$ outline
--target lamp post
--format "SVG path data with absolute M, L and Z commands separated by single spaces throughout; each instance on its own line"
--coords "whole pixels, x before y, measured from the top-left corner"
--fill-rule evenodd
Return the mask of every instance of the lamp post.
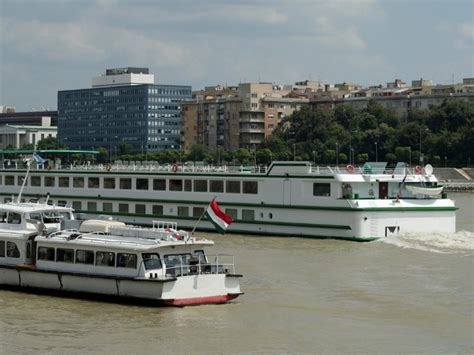
M 336 149 L 336 167 L 338 167 L 338 142 L 335 143 Z
M 312 152 L 313 156 L 313 162 L 315 166 L 316 161 L 315 163 L 316 157 L 316 151 L 313 150 Z
M 409 168 L 411 165 L 411 152 L 412 154 L 411 146 L 408 147 L 409 151 Z
M 419 133 L 419 144 L 420 160 L 420 165 L 423 165 L 424 158 L 422 152 L 422 130 L 420 126 Z M 426 128 L 423 130 L 427 131 L 430 129 Z
M 375 142 L 375 150 L 376 162 L 378 162 L 378 142 Z
M 296 161 L 296 144 L 293 144 L 293 161 Z

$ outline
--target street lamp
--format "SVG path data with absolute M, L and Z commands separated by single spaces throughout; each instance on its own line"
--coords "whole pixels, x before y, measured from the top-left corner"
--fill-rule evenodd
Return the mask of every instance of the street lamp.
M 296 161 L 296 144 L 293 144 L 293 159 L 294 157 L 293 161 Z
M 338 142 L 335 143 L 336 149 L 336 167 L 338 167 Z
M 376 162 L 378 162 L 378 142 L 375 142 L 375 148 Z
M 313 156 L 313 162 L 315 166 L 316 161 L 315 163 L 316 157 L 316 151 L 313 150 L 312 152 Z

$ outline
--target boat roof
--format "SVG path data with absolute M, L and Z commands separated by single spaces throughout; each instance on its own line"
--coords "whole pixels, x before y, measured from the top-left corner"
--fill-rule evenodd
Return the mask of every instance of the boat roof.
M 20 202 L 21 203 L 13 202 L 4 203 L 0 204 L 0 211 L 9 211 L 18 213 L 33 212 L 72 212 L 73 210 L 72 208 L 53 205 L 49 205 L 44 203 Z

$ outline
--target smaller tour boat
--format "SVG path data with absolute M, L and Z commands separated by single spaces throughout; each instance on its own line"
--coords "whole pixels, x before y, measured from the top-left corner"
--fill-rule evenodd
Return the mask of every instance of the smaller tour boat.
M 10 203 L 0 204 L 0 286 L 7 287 L 96 295 L 153 301 L 160 304 L 177 306 L 224 303 L 241 295 L 239 280 L 241 275 L 235 273 L 234 258 L 230 255 L 211 255 L 206 252 L 215 242 L 202 238 L 196 238 L 177 228 L 177 223 L 154 221 L 152 228 L 144 228 L 127 225 L 121 222 L 106 219 L 81 221 L 74 219 L 72 208 L 55 206 L 39 203 Z

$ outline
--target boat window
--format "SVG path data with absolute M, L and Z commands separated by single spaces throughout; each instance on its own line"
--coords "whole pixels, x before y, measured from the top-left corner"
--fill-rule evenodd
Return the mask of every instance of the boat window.
M 42 222 L 42 217 L 40 213 L 34 213 L 34 212 L 29 214 L 29 219 L 38 221 Z
M 169 182 L 169 190 L 172 191 L 182 191 L 183 187 L 183 183 L 182 180 L 174 179 L 170 179 Z
M 313 196 L 330 196 L 331 192 L 330 186 L 331 187 L 330 183 L 313 183 Z
M 74 261 L 74 250 L 72 249 L 67 249 L 57 248 L 56 251 L 56 261 L 58 262 L 73 263 Z
M 139 190 L 148 190 L 149 186 L 149 181 L 148 179 L 138 178 L 136 180 L 136 189 Z
M 197 256 L 200 263 L 206 263 L 207 261 L 207 259 L 203 250 L 196 250 L 195 249 L 194 254 Z
M 60 213 L 54 212 L 44 212 L 43 215 L 43 223 L 59 223 L 63 218 L 63 217 Z
M 84 178 L 82 177 L 74 177 L 73 180 L 73 187 L 76 188 L 83 188 L 84 186 Z
M 153 179 L 153 189 L 156 190 L 166 190 L 166 180 L 164 179 Z
M 69 186 L 69 177 L 59 177 L 58 182 L 58 186 L 64 188 L 68 188 Z
M 169 268 L 170 267 L 176 267 L 182 265 L 187 265 L 191 255 L 190 253 L 185 253 L 181 254 L 173 254 L 165 255 L 164 258 L 165 265 Z
M 152 213 L 153 215 L 157 215 L 159 216 L 163 215 L 163 206 L 161 205 L 153 205 L 152 208 Z
M 31 258 L 31 241 L 28 241 L 26 245 L 26 258 Z
M 210 192 L 224 192 L 224 184 L 222 180 L 210 180 Z
M 5 176 L 5 185 L 14 185 L 15 177 L 13 176 Z
M 7 212 L 3 211 L 1 212 L 0 213 L 0 223 L 6 223 L 7 217 Z
M 19 258 L 20 256 L 20 252 L 16 244 L 16 243 L 8 241 L 6 251 L 7 257 L 15 258 Z
M 61 212 L 58 214 L 62 217 L 59 217 L 64 220 L 70 220 L 72 216 L 73 215 L 69 212 Z
M 0 241 L 0 257 L 5 257 L 5 241 L 1 240 Z
M 178 216 L 187 217 L 189 216 L 189 208 L 186 206 L 178 206 Z
M 184 180 L 184 191 L 192 191 L 192 180 L 186 179 L 188 180 Z
M 135 207 L 135 213 L 142 214 L 146 214 L 146 205 L 142 204 L 136 204 Z
M 238 211 L 237 209 L 227 208 L 225 209 L 225 213 L 231 216 L 234 220 L 238 219 Z
M 229 193 L 240 193 L 241 189 L 240 181 L 226 181 L 226 192 Z
M 104 202 L 103 205 L 103 209 L 102 207 L 103 212 L 113 212 L 113 205 L 112 203 Z
M 119 253 L 117 255 L 117 267 L 126 268 L 131 268 L 135 269 L 137 266 L 137 254 Z
M 99 188 L 99 183 L 100 185 L 99 178 L 97 177 L 89 177 L 88 180 L 88 187 L 91 188 Z
M 80 201 L 73 201 L 72 204 L 73 209 L 76 211 L 78 211 L 82 210 L 82 202 Z
M 194 191 L 197 192 L 207 192 L 208 187 L 207 186 L 207 180 L 194 180 L 193 183 L 194 187 Z
M 201 216 L 204 212 L 204 208 L 202 207 L 194 207 L 193 210 L 193 217 L 201 217 Z
M 119 188 L 122 189 L 126 189 L 128 190 L 132 188 L 132 180 L 129 178 L 122 178 L 120 179 L 119 180 Z
M 58 200 L 57 205 L 63 207 L 67 205 L 67 201 L 63 200 Z
M 11 202 L 12 200 L 12 198 L 6 197 L 8 198 L 4 198 L 4 202 L 7 203 Z
M 256 211 L 252 210 L 243 209 L 242 212 L 242 219 L 244 220 L 248 220 L 252 221 L 255 220 L 255 212 Z
M 87 211 L 92 212 L 98 211 L 97 210 L 97 203 L 95 202 L 87 202 Z
M 17 213 L 10 212 L 8 213 L 7 222 L 9 224 L 20 224 L 21 222 L 21 215 Z
M 105 266 L 114 267 L 115 265 L 115 255 L 113 252 L 97 251 L 96 254 L 96 265 L 99 266 Z
M 55 260 L 55 250 L 54 248 L 44 247 L 38 247 L 38 251 L 37 256 L 38 254 L 38 260 L 42 260 L 53 261 Z
M 54 187 L 55 185 L 55 177 L 53 176 L 46 176 L 45 179 L 45 186 L 50 187 Z
M 94 253 L 93 251 L 85 250 L 76 250 L 76 263 L 85 264 L 94 264 Z
M 31 176 L 31 186 L 41 186 L 41 176 Z
M 104 178 L 103 182 L 105 190 L 106 189 L 115 189 L 115 178 Z
M 119 213 L 128 213 L 129 211 L 129 205 L 125 203 L 119 203 Z
M 17 182 L 18 186 L 22 186 L 25 179 L 25 177 L 23 176 L 18 176 L 18 178 Z M 24 185 L 27 186 L 27 183 Z
M 258 194 L 258 182 L 256 181 L 244 181 L 243 184 L 243 193 L 246 194 Z
M 158 269 L 162 268 L 162 264 L 160 259 L 159 254 L 153 253 L 142 253 L 142 257 L 144 264 L 146 270 Z

